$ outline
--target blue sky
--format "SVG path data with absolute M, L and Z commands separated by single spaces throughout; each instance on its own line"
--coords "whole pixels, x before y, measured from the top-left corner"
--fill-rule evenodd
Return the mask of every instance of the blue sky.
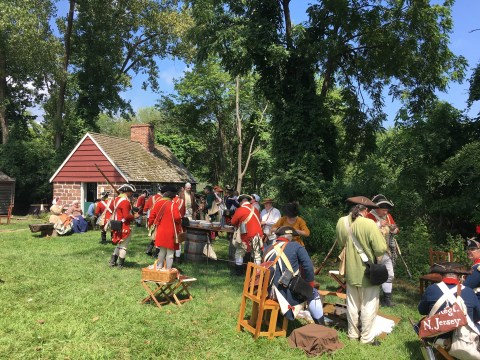
M 465 56 L 469 63 L 466 79 L 471 77 L 471 68 L 480 62 L 480 31 L 470 32 L 475 29 L 480 29 L 480 0 L 457 0 L 453 8 L 454 29 L 451 35 L 451 49 L 455 54 Z M 159 80 L 161 91 L 166 94 L 173 93 L 174 79 L 181 77 L 186 69 L 185 65 L 181 60 L 159 60 L 160 71 Z M 125 98 L 131 101 L 133 109 L 137 111 L 141 108 L 155 105 L 160 96 L 148 90 L 144 91 L 141 87 L 144 76 L 136 75 L 132 81 L 132 89 L 122 94 Z M 447 92 L 438 94 L 441 99 L 450 103 L 458 109 L 462 110 L 466 109 L 466 101 L 468 96 L 469 81 L 465 81 L 461 84 L 451 84 Z M 309 4 L 315 2 L 311 0 L 291 0 L 292 20 L 295 24 L 307 20 L 305 10 Z M 387 126 L 391 125 L 394 117 L 399 107 L 399 103 L 392 102 L 386 97 L 386 112 L 388 116 Z M 472 108 L 468 114 L 475 117 L 480 111 L 480 105 L 478 101 Z M 59 4 L 60 9 L 64 4 Z M 439 1 L 431 1 L 438 3 Z

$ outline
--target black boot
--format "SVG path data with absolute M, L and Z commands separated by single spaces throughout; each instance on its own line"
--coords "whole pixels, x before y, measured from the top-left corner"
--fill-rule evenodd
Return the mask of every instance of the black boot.
M 111 257 L 110 261 L 109 263 L 110 267 L 113 267 L 117 265 L 117 263 L 118 255 L 113 254 Z
M 125 258 L 119 258 L 118 261 L 118 269 L 123 269 L 124 267 Z
M 245 275 L 243 267 L 243 265 L 235 265 L 235 275 L 238 276 L 243 276 Z
M 155 248 L 152 253 L 152 257 L 157 258 L 160 250 L 159 248 Z
M 107 244 L 106 236 L 106 232 L 102 231 L 101 234 L 101 239 L 100 244 Z
M 317 319 L 313 319 L 316 325 L 317 324 L 326 326 L 325 325 L 325 320 L 323 315 L 321 318 Z
M 154 247 L 154 243 L 152 240 L 147 247 L 145 254 L 149 255 L 147 256 L 152 256 L 152 251 Z
M 392 301 L 392 293 L 384 293 L 384 297 L 383 306 L 390 307 L 394 307 L 395 305 Z

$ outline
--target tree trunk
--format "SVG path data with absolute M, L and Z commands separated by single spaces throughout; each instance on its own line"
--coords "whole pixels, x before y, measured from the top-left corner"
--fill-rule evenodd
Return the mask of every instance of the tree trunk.
M 8 120 L 6 112 L 7 85 L 6 76 L 7 72 L 6 71 L 6 54 L 4 49 L 0 49 L 0 120 L 2 135 L 2 144 L 6 144 L 8 140 L 9 135 L 8 126 Z
M 238 143 L 237 152 L 238 153 L 237 160 L 237 180 L 236 191 L 241 194 L 241 188 L 243 179 L 242 166 L 242 155 L 243 147 L 242 132 L 241 119 L 239 111 L 239 93 L 240 81 L 238 75 L 236 78 L 236 119 Z
M 62 72 L 59 83 L 59 87 L 55 120 L 55 149 L 58 149 L 61 145 L 63 138 L 63 115 L 64 111 L 65 97 L 67 82 L 69 60 L 71 53 L 71 36 L 72 32 L 74 11 L 76 0 L 70 0 L 70 4 L 68 16 L 67 21 L 67 26 L 65 34 L 64 41 L 65 50 L 63 62 Z
M 292 28 L 291 17 L 289 7 L 290 0 L 281 0 L 283 10 L 285 25 L 285 29 L 286 41 L 287 49 L 290 49 L 292 45 L 292 39 L 291 41 L 292 32 Z
M 240 80 L 238 76 L 236 78 L 236 112 L 237 132 L 238 140 L 237 175 L 237 181 L 236 190 L 241 194 L 242 182 L 247 170 L 252 156 L 256 151 L 253 150 L 253 146 L 255 141 L 255 135 L 252 139 L 250 143 L 248 154 L 243 171 L 242 168 L 242 154 L 243 150 L 242 127 L 242 120 L 240 114 L 239 106 L 239 102 Z M 266 106 L 262 113 L 262 119 L 267 108 Z

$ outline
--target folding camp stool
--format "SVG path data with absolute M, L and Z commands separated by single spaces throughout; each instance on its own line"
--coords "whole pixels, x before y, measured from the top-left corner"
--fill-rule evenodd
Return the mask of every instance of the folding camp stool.
M 176 284 L 172 289 L 171 295 L 175 301 L 176 305 L 181 305 L 182 303 L 187 302 L 193 299 L 193 298 L 188 288 L 198 279 L 182 275 L 179 275 L 178 280 Z M 179 299 L 179 296 L 183 297 L 185 296 L 187 297 L 183 299 Z
M 346 291 L 346 283 L 343 277 L 344 276 L 341 276 L 339 271 L 337 270 L 330 270 L 329 272 L 329 276 L 333 278 L 340 286 L 337 288 L 336 292 L 341 293 L 345 293 Z
M 174 289 L 178 286 L 179 281 L 176 279 L 171 282 L 162 282 L 151 280 L 142 280 L 141 283 L 149 295 L 142 300 L 141 304 L 144 304 L 152 299 L 160 309 L 162 305 L 172 303 L 171 298 L 173 294 Z

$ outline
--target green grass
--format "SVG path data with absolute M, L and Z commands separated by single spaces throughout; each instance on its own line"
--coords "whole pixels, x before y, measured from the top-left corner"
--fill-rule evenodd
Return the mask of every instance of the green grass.
M 143 253 L 148 241 L 145 229 L 135 227 L 124 270 L 110 269 L 107 263 L 114 246 L 98 244 L 101 234 L 97 231 L 63 237 L 43 238 L 30 232 L 27 224 L 41 221 L 33 219 L 14 219 L 11 225 L 0 224 L 0 306 L 2 313 L 0 320 L 0 359 L 267 359 L 307 359 L 301 350 L 290 348 L 285 338 L 254 340 L 249 333 L 235 331 L 243 279 L 231 276 L 226 262 L 192 263 L 181 264 L 182 272 L 199 280 L 190 288 L 194 299 L 180 306 L 168 305 L 159 309 L 152 304 L 140 305 L 146 293 L 140 283 L 141 268 L 153 262 Z M 417 339 L 408 322 L 408 317 L 419 319 L 416 308 L 419 299 L 416 286 L 404 283 L 396 286 L 394 299 L 398 306 L 381 312 L 402 317 L 402 321 L 379 347 L 364 346 L 347 340 L 345 332 L 339 330 L 339 336 L 345 347 L 332 355 L 320 358 L 347 359 L 422 359 Z M 227 245 L 224 239 L 214 244 L 219 258 L 227 258 Z M 335 289 L 335 283 L 325 275 L 317 277 L 323 288 Z M 304 323 L 297 321 L 289 324 L 289 331 Z

